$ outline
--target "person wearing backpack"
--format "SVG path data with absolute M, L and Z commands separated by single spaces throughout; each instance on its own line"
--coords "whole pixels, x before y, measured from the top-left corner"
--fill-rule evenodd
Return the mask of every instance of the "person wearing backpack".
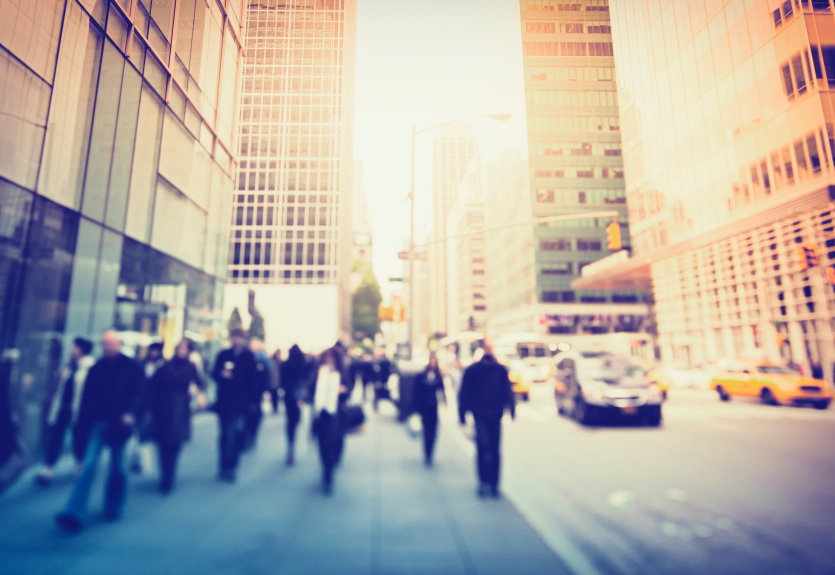
M 466 412 L 472 412 L 475 425 L 479 487 L 477 492 L 480 497 L 490 496 L 499 497 L 498 489 L 500 464 L 501 420 L 505 409 L 509 410 L 512 418 L 515 419 L 515 399 L 507 369 L 497 361 L 489 344 L 485 340 L 483 357 L 465 370 L 458 396 L 459 418 L 461 425 L 466 424 Z

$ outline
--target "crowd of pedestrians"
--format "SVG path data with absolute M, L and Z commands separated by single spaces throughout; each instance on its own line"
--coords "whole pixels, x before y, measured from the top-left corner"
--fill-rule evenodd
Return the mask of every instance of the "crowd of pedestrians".
M 101 334 L 101 359 L 93 359 L 94 342 L 78 337 L 73 342 L 66 365 L 60 368 L 44 400 L 45 425 L 43 463 L 34 480 L 43 487 L 49 486 L 69 433 L 74 466 L 74 486 L 63 510 L 55 516 L 56 523 L 66 532 L 78 532 L 85 527 L 89 500 L 103 450 L 109 452 L 104 498 L 104 518 L 113 522 L 121 517 L 127 493 L 126 453 L 133 437 L 137 444 L 154 445 L 158 461 L 160 493 L 167 495 L 175 488 L 178 457 L 191 436 L 191 422 L 194 409 L 207 409 L 216 414 L 218 423 L 218 480 L 234 484 L 242 454 L 255 447 L 267 397 L 274 414 L 283 406 L 286 426 L 286 465 L 294 465 L 296 441 L 305 404 L 311 408 L 310 431 L 316 438 L 321 466 L 321 487 L 324 494 L 332 494 L 335 472 L 344 452 L 345 436 L 365 421 L 361 407 L 349 405 L 355 382 L 361 382 L 364 402 L 370 389 L 375 410 L 380 399 L 391 399 L 387 382 L 394 368 L 384 354 L 350 357 L 345 347 L 338 343 L 315 358 L 306 355 L 297 344 L 291 347 L 283 360 L 280 350 L 268 356 L 260 339 L 248 339 L 242 327 L 230 330 L 230 347 L 218 352 L 209 375 L 214 382 L 214 402 L 207 404 L 208 383 L 203 370 L 203 360 L 192 341 L 184 339 L 174 347 L 172 356 L 166 360 L 162 342 L 149 344 L 140 362 L 124 354 L 119 334 L 111 329 Z M 498 495 L 500 425 L 505 408 L 514 409 L 512 388 L 506 371 L 485 347 L 485 355 L 465 371 L 458 400 L 460 422 L 464 424 L 467 412 L 471 412 L 475 421 L 479 496 Z M 422 447 L 424 463 L 431 467 L 437 435 L 440 405 L 446 405 L 444 379 L 436 356 L 432 354 L 425 368 L 413 376 L 411 410 L 420 417 L 423 436 Z

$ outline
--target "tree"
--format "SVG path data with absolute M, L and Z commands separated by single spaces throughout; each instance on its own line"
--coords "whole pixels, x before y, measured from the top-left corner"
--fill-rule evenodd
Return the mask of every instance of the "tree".
M 352 303 L 352 329 L 355 340 L 361 341 L 365 338 L 374 339 L 375 335 L 380 332 L 380 320 L 378 314 L 378 310 L 382 297 L 379 285 L 371 269 L 365 269 L 362 281 L 354 293 Z
M 253 304 L 251 311 L 251 320 L 247 334 L 249 339 L 256 338 L 262 341 L 265 341 L 265 323 L 263 317 L 255 306 Z
M 235 327 L 242 327 L 243 323 L 238 307 L 235 307 L 232 311 L 229 319 L 227 323 L 227 329 L 230 333 Z

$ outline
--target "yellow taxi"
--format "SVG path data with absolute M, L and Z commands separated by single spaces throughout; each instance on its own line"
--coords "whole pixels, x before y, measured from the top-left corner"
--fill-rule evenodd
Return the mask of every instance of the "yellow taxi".
M 524 401 L 528 401 L 530 396 L 530 384 L 523 376 L 521 371 L 518 369 L 509 368 L 509 378 L 512 384 L 512 387 L 515 394 Z
M 827 409 L 833 398 L 832 388 L 824 381 L 805 377 L 790 368 L 774 364 L 764 360 L 743 360 L 727 360 L 725 367 L 712 378 L 711 389 L 717 392 L 721 401 L 729 401 L 732 396 L 749 397 L 758 397 L 763 403 L 771 405 L 789 404 L 798 405 L 811 405 L 818 409 Z

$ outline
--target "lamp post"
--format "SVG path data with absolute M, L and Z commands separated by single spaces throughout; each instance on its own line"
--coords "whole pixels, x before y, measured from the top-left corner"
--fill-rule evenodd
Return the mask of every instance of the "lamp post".
M 509 121 L 512 117 L 510 113 L 499 113 L 495 114 L 480 114 L 470 115 L 418 130 L 413 125 L 411 136 L 411 167 L 410 190 L 408 198 L 410 202 L 410 235 L 408 259 L 409 263 L 409 294 L 408 317 L 408 338 L 410 359 L 412 357 L 414 341 L 413 326 L 415 278 L 414 273 L 415 250 L 414 231 L 414 220 L 415 216 L 414 205 L 415 197 L 414 193 L 415 173 L 415 141 L 418 134 L 432 130 L 467 119 L 479 117 L 485 117 L 496 120 Z

